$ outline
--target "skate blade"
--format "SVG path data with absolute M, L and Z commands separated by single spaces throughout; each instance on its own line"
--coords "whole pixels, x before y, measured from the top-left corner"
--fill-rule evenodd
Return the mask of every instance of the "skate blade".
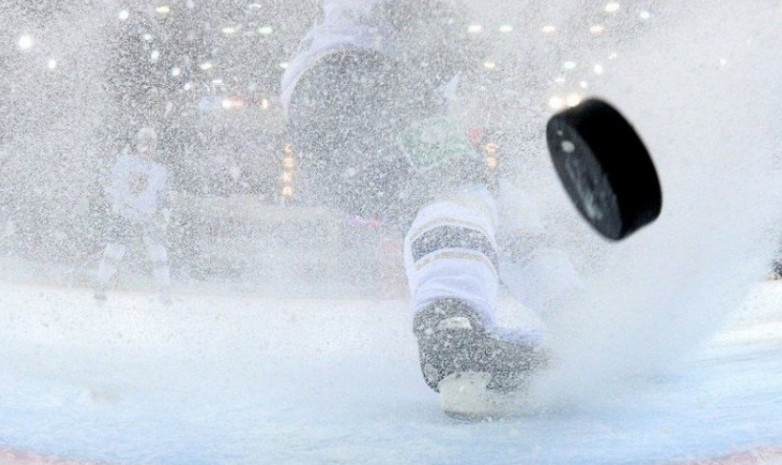
M 461 420 L 480 421 L 499 419 L 511 413 L 515 404 L 513 396 L 487 389 L 487 385 L 490 379 L 490 375 L 486 373 L 474 372 L 466 372 L 450 375 L 442 380 L 438 385 L 441 408 L 448 416 Z

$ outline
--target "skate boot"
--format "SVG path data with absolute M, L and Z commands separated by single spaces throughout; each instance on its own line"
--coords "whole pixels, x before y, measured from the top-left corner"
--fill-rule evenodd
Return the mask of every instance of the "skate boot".
M 96 301 L 101 304 L 106 302 L 107 300 L 106 292 L 104 287 L 102 286 L 97 286 L 95 289 L 94 294 L 93 296 Z
M 492 326 L 488 319 L 459 299 L 441 299 L 421 310 L 414 318 L 414 332 L 418 341 L 421 369 L 427 385 L 440 394 L 443 408 L 449 415 L 466 418 L 493 416 L 504 409 L 505 400 L 512 394 L 522 391 L 533 373 L 547 364 L 547 357 L 534 337 L 504 332 Z

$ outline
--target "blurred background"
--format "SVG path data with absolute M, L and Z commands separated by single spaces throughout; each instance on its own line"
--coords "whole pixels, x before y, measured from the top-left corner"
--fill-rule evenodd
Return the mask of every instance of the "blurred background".
M 287 137 L 278 96 L 280 78 L 306 30 L 318 19 L 317 3 L 311 0 L 91 0 L 4 0 L 0 5 L 0 217 L 0 249 L 5 265 L 18 274 L 24 262 L 32 274 L 77 285 L 88 284 L 103 248 L 107 204 L 104 189 L 111 164 L 141 126 L 154 126 L 158 130 L 160 159 L 169 169 L 173 189 L 168 244 L 175 277 L 181 280 L 229 280 L 247 285 L 302 282 L 302 288 L 313 290 L 313 283 L 292 278 L 331 275 L 353 279 L 352 292 L 376 293 L 378 288 L 400 280 L 399 244 L 371 218 L 346 218 L 335 212 L 296 206 L 295 147 Z M 546 118 L 553 112 L 579 103 L 622 57 L 621 48 L 635 47 L 653 25 L 667 20 L 665 10 L 653 0 L 614 2 L 528 0 L 487 9 L 481 1 L 469 0 L 465 36 L 474 42 L 474 66 L 465 80 L 464 106 L 477 148 L 485 152 L 488 166 L 499 175 L 529 189 L 545 184 L 550 208 L 569 209 L 557 186 L 543 140 Z M 147 267 L 143 251 L 133 251 L 119 278 L 131 283 L 130 275 Z M 334 261 L 333 250 L 342 250 L 347 260 Z M 575 225 L 572 234 L 587 234 L 586 229 Z M 358 266 L 367 273 L 343 273 Z M 393 283 L 391 294 L 402 291 Z

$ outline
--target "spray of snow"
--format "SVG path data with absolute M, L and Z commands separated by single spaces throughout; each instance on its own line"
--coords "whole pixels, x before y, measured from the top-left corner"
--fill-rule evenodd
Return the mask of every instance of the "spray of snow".
M 779 49 L 779 15 L 769 17 L 769 7 L 754 5 L 745 7 L 711 6 L 689 15 L 687 6 L 671 6 L 660 12 L 665 24 L 650 31 L 630 48 L 612 50 L 609 75 L 590 89 L 591 93 L 615 103 L 632 122 L 650 149 L 660 174 L 664 195 L 663 213 L 655 223 L 621 243 L 608 244 L 565 221 L 553 233 L 581 237 L 572 250 L 593 290 L 587 304 L 555 323 L 552 336 L 556 362 L 553 371 L 540 382 L 539 396 L 542 404 L 603 399 L 623 389 L 623 380 L 654 377 L 659 371 L 705 341 L 735 309 L 752 285 L 767 274 L 779 237 L 779 201 L 776 193 L 774 157 L 780 143 L 778 116 L 782 107 L 778 65 L 772 55 Z

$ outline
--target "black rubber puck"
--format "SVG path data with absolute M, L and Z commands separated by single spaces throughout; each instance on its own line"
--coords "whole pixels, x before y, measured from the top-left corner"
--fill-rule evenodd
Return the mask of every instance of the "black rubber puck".
M 662 193 L 657 173 L 649 153 L 637 133 L 626 119 L 614 108 L 606 102 L 596 99 L 590 99 L 550 117 L 547 126 L 547 141 L 551 157 L 561 182 L 579 212 L 604 237 L 614 240 L 622 239 L 655 220 L 659 215 L 662 205 Z

